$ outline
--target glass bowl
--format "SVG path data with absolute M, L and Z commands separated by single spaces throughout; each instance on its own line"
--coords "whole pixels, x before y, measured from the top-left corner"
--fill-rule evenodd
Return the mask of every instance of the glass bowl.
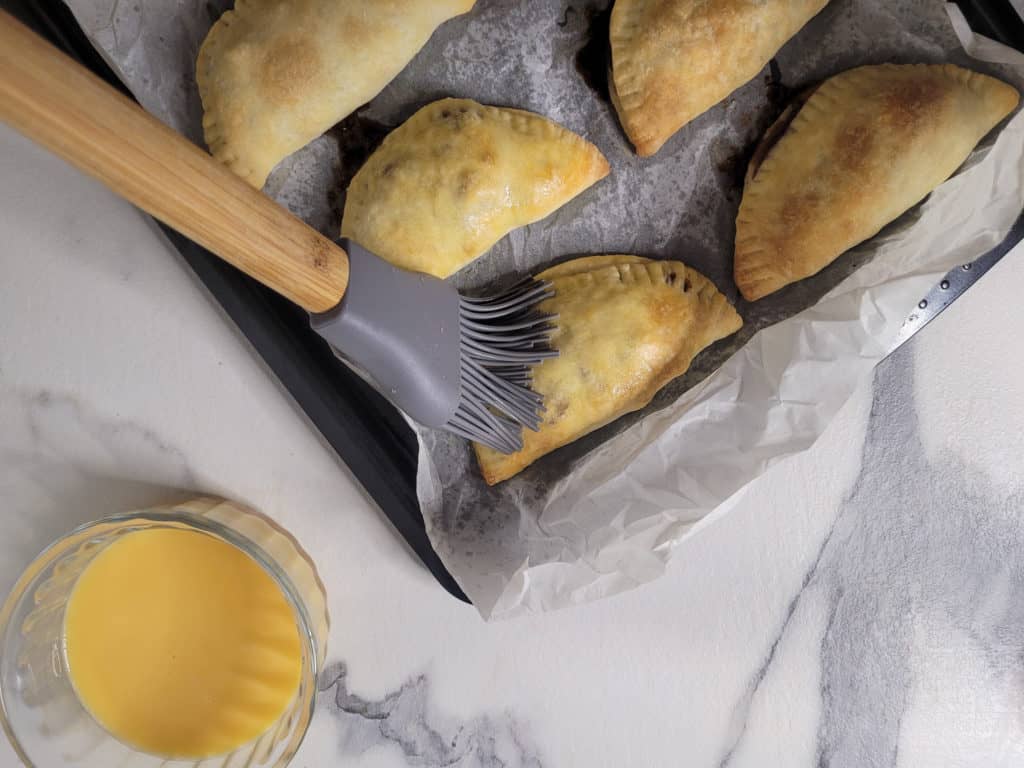
M 124 768 L 252 766 L 284 768 L 296 752 L 309 725 L 315 703 L 317 674 L 325 659 L 328 622 L 324 590 L 310 559 L 289 534 L 260 513 L 233 502 L 204 498 L 177 505 L 115 515 L 81 526 L 50 545 L 34 560 L 18 580 L 0 612 L 0 723 L 21 760 L 30 768 L 112 768 Z M 120 741 L 104 729 L 81 704 L 71 683 L 63 641 L 64 615 L 68 599 L 79 576 L 101 550 L 127 533 L 154 528 L 171 528 L 197 531 L 220 539 L 248 553 L 278 585 L 293 608 L 302 648 L 301 678 L 296 695 L 282 715 L 260 737 L 228 753 L 202 759 L 178 759 L 141 752 Z

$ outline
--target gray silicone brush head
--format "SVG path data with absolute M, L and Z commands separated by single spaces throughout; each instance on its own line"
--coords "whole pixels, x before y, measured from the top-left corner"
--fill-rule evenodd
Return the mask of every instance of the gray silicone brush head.
M 390 400 L 420 424 L 453 432 L 507 454 L 522 448 L 521 426 L 537 430 L 543 410 L 542 398 L 530 389 L 532 365 L 557 355 L 548 342 L 555 318 L 537 311 L 536 304 L 553 294 L 549 284 L 528 278 L 498 295 L 478 298 L 464 297 L 442 279 L 397 268 L 345 238 L 338 242 L 350 257 L 349 287 L 339 306 L 329 312 L 312 316 L 311 325 L 343 357 L 367 372 Z

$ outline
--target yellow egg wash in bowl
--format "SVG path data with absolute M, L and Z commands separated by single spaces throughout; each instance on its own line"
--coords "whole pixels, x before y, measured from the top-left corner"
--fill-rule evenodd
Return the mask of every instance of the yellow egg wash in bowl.
M 72 683 L 84 707 L 115 737 L 143 751 L 174 757 L 204 757 L 228 752 L 258 737 L 276 721 L 295 697 L 301 672 L 302 654 L 296 616 L 282 590 L 252 557 L 231 544 L 199 531 L 158 528 L 129 533 L 107 547 L 85 568 L 71 594 L 65 615 L 65 650 Z
M 268 518 L 242 505 L 217 499 L 198 499 L 188 503 L 113 516 L 84 526 L 53 543 L 25 570 L 0 611 L 0 724 L 23 763 L 31 768 L 182 768 L 202 762 L 203 768 L 284 768 L 298 749 L 312 716 L 316 693 L 316 677 L 325 657 L 328 622 L 325 594 L 313 563 L 290 534 Z

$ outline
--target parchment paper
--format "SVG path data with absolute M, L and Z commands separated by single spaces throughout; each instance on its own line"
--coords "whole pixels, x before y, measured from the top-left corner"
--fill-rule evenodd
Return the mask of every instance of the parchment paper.
M 870 242 L 845 255 L 822 273 L 753 304 L 738 299 L 730 274 L 734 226 L 746 163 L 758 138 L 795 91 L 855 65 L 886 62 L 955 62 L 1024 86 L 1024 57 L 990 41 L 971 40 L 963 18 L 936 0 L 834 0 L 788 44 L 757 78 L 682 130 L 654 158 L 636 158 L 620 129 L 606 92 L 608 0 L 479 0 L 473 12 L 443 25 L 405 71 L 368 105 L 279 166 L 264 190 L 328 235 L 337 235 L 347 182 L 387 131 L 435 98 L 452 95 L 537 111 L 585 136 L 607 154 L 612 175 L 549 218 L 513 233 L 452 279 L 463 289 L 491 286 L 573 255 L 620 252 L 679 259 L 705 273 L 736 302 L 745 330 L 701 355 L 688 374 L 666 387 L 650 406 L 565 447 L 492 490 L 483 485 L 466 442 L 421 429 L 418 492 L 431 540 L 447 566 L 485 618 L 555 608 L 608 595 L 653 579 L 662 572 L 670 552 L 699 521 L 783 458 L 810 447 L 859 382 L 888 351 L 907 314 L 949 268 L 976 258 L 1001 240 L 1024 205 L 1024 117 L 1018 116 L 980 146 L 959 174 Z M 201 144 L 201 107 L 194 82 L 194 61 L 200 42 L 230 0 L 67 0 L 84 28 L 147 109 Z M 971 59 L 964 45 L 986 60 Z

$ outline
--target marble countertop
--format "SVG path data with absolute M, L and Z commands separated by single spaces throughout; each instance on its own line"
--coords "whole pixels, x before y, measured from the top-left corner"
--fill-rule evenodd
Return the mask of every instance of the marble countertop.
M 965 297 L 877 370 L 812 450 L 783 464 L 750 488 L 738 505 L 679 547 L 665 577 L 634 591 L 571 610 L 489 625 L 434 584 L 219 308 L 148 220 L 93 182 L 0 127 L 0 589 L 5 591 L 44 544 L 82 521 L 200 491 L 233 497 L 258 507 L 288 527 L 314 556 L 328 590 L 333 624 L 317 714 L 295 766 L 816 766 L 1024 766 L 1024 522 L 1024 366 L 1023 249 L 1007 257 Z M 0 765 L 16 765 L 12 751 L 0 743 Z

